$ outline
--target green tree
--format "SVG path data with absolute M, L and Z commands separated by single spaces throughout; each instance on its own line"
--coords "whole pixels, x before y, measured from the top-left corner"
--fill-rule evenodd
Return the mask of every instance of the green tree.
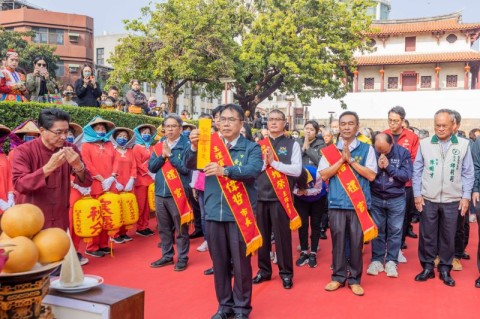
M 355 67 L 353 57 L 355 51 L 367 50 L 364 33 L 369 27 L 371 20 L 366 13 L 366 8 L 371 5 L 371 1 L 357 0 L 340 1 L 336 0 L 265 0 L 256 2 L 256 6 L 252 8 L 257 13 L 251 24 L 246 23 L 240 26 L 241 47 L 235 63 L 235 90 L 234 97 L 245 110 L 254 111 L 257 105 L 277 90 L 289 95 L 296 94 L 303 103 L 310 103 L 311 99 L 328 95 L 337 99 L 342 98 L 349 91 L 344 80 L 350 78 Z
M 183 87 L 187 82 L 200 83 L 214 83 L 218 85 L 207 85 L 207 89 L 214 90 L 219 88 L 217 81 L 218 77 L 233 74 L 233 63 L 235 43 L 234 36 L 233 15 L 225 14 L 231 6 L 230 0 L 169 0 L 163 3 L 157 3 L 154 9 L 148 7 L 142 9 L 143 16 L 139 19 L 125 21 L 126 28 L 134 33 L 121 40 L 109 61 L 115 69 L 110 73 L 109 84 L 123 84 L 134 78 L 150 83 L 161 83 L 167 96 L 169 111 L 176 112 L 177 99 Z
M 50 77 L 55 78 L 55 71 L 57 68 L 58 56 L 54 54 L 56 47 L 43 44 L 30 43 L 25 39 L 36 36 L 33 31 L 20 32 L 16 31 L 6 30 L 2 27 L 0 27 L 0 57 L 4 58 L 8 49 L 14 49 L 19 55 L 20 61 L 19 65 L 29 73 L 33 71 L 33 60 L 39 56 L 44 58 L 49 66 Z

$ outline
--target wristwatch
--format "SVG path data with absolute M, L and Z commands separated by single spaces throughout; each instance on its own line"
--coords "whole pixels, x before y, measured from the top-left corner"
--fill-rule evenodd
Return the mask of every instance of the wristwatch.
M 229 172 L 227 168 L 224 168 L 223 172 L 223 176 L 228 177 L 229 176 Z

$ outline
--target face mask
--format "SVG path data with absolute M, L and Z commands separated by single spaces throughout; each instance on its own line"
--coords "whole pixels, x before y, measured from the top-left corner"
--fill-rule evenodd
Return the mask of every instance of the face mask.
M 157 105 L 157 103 L 155 102 L 151 102 L 150 104 L 149 102 L 149 107 L 152 108 L 156 107 Z
M 182 134 L 186 137 L 188 138 L 191 132 L 189 131 L 183 131 Z
M 31 141 L 35 139 L 35 136 L 31 136 L 25 135 L 23 139 L 24 139 L 25 142 Z
M 84 71 L 83 73 L 84 77 L 90 77 L 91 76 L 91 72 L 87 71 Z
M 74 136 L 67 136 L 66 141 L 70 143 L 73 143 L 74 141 Z
M 127 142 L 127 139 L 123 137 L 118 137 L 117 136 L 116 141 L 119 144 L 117 145 L 124 146 L 125 146 Z
M 141 136 L 143 141 L 148 142 L 151 140 L 151 134 L 142 134 Z
M 97 137 L 105 137 L 106 135 L 106 133 L 104 132 L 97 132 Z
M 300 136 L 297 134 L 292 134 L 293 138 L 297 138 Z
M 113 106 L 113 102 L 109 100 L 107 101 L 105 101 L 105 105 L 108 106 Z

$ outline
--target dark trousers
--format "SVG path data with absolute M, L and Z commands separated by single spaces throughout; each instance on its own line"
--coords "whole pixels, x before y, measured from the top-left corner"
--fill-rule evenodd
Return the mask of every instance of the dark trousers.
M 192 188 L 189 187 L 185 189 L 187 196 L 189 202 L 192 208 L 194 217 L 193 223 L 195 232 L 202 232 L 201 212 L 200 208 L 199 203 L 194 197 Z
M 258 262 L 259 272 L 262 277 L 270 278 L 272 274 L 272 268 L 270 256 L 271 244 L 270 238 L 273 230 L 275 241 L 277 258 L 280 276 L 283 278 L 293 278 L 293 272 L 292 239 L 291 237 L 290 220 L 279 201 L 257 201 L 257 223 L 261 234 L 264 239 L 262 247 L 258 251 Z
M 437 269 L 440 271 L 450 270 L 452 266 L 452 262 L 455 252 L 455 234 L 457 226 L 457 221 L 459 212 L 458 208 L 459 202 L 445 203 L 434 203 L 425 199 L 425 205 L 420 215 L 420 227 L 419 246 L 418 253 L 421 264 L 424 269 L 429 269 L 433 270 L 434 266 L 434 260 L 438 254 L 440 261 Z
M 467 235 L 465 231 L 465 223 L 469 223 L 468 215 L 468 211 L 465 216 L 461 216 L 460 212 L 458 215 L 456 231 L 455 236 L 455 258 L 461 259 L 466 247 L 466 237 Z
M 219 305 L 218 311 L 229 313 L 234 312 L 248 315 L 251 311 L 252 283 L 252 276 L 251 257 L 246 255 L 246 245 L 236 223 L 234 222 L 219 222 L 206 220 L 206 226 L 209 236 L 209 252 L 213 262 L 215 291 Z M 231 284 L 232 277 L 232 266 L 233 268 L 233 289 Z
M 405 214 L 403 222 L 402 233 L 402 245 L 405 241 L 408 230 L 413 228 L 411 224 L 412 218 L 414 214 L 415 210 L 414 198 L 413 193 L 413 188 L 411 187 L 406 187 L 405 190 Z
M 176 241 L 178 256 L 178 260 L 188 261 L 188 256 L 190 241 L 189 243 L 188 224 L 180 225 L 180 214 L 172 197 L 162 197 L 156 196 L 155 199 L 157 221 L 158 223 L 159 233 L 161 241 L 162 257 L 164 257 L 172 259 L 175 253 L 173 248 L 174 240 L 174 235 Z
M 329 222 L 332 239 L 333 269 L 332 280 L 342 283 L 345 283 L 348 279 L 348 284 L 360 284 L 363 267 L 362 251 L 363 247 L 363 232 L 355 210 L 345 210 L 329 209 Z M 345 242 L 347 233 L 349 234 L 350 254 L 349 258 L 350 272 L 347 271 L 347 259 L 345 249 Z
M 477 266 L 479 273 L 480 271 L 480 204 L 477 204 L 476 208 L 475 206 L 475 210 L 477 217 L 477 222 L 479 231 L 478 232 L 479 239 L 478 243 L 477 252 Z
M 310 252 L 316 253 L 318 249 L 321 227 L 321 221 L 322 217 L 325 213 L 324 209 L 327 196 L 325 196 L 317 201 L 313 202 L 307 202 L 295 197 L 294 205 L 298 212 L 301 218 L 302 226 L 298 229 L 301 251 L 308 251 L 308 244 L 309 224 L 311 229 L 311 245 Z

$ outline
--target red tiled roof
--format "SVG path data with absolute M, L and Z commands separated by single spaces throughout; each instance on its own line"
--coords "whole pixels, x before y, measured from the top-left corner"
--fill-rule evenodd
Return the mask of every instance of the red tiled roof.
M 371 32 L 368 32 L 368 35 L 391 35 L 411 33 L 416 33 L 440 31 L 466 31 L 470 30 L 475 31 L 479 31 L 480 27 L 480 23 L 460 23 L 461 16 L 458 12 L 454 14 L 437 17 L 416 19 L 396 20 L 387 20 L 384 22 L 376 22 L 371 25 Z
M 417 64 L 443 62 L 461 62 L 480 61 L 480 52 L 474 51 L 467 51 L 465 52 L 435 53 L 427 54 L 414 54 L 408 53 L 400 55 L 368 55 L 355 57 L 356 62 L 360 66 L 383 65 Z

